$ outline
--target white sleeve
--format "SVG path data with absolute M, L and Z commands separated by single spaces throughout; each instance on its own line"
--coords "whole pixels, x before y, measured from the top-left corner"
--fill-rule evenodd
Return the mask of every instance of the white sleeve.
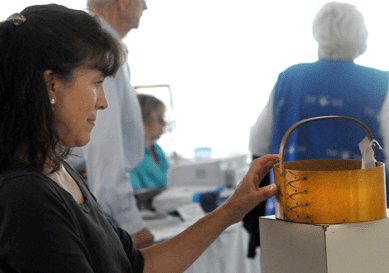
M 86 171 L 85 160 L 82 153 L 82 148 L 80 147 L 73 147 L 71 151 L 67 158 L 66 157 L 66 162 L 71 166 L 78 171 Z
M 107 78 L 104 83 L 105 94 L 108 102 L 108 108 L 98 112 L 94 129 L 92 130 L 90 142 L 83 148 L 83 152 L 86 162 L 88 178 L 88 185 L 95 196 L 103 211 L 117 221 L 120 227 L 126 230 L 130 235 L 138 232 L 144 228 L 145 224 L 138 210 L 131 183 L 129 173 L 143 159 L 144 153 L 144 141 L 143 126 L 139 104 L 133 89 L 130 85 L 128 71 L 124 65 L 118 72 L 114 78 Z M 129 147 L 137 148 L 138 153 L 126 150 Z M 124 120 L 128 124 L 123 124 Z M 124 117 L 125 114 L 130 117 Z
M 270 95 L 269 99 L 267 103 L 261 112 L 255 124 L 251 127 L 250 131 L 249 146 L 249 150 L 252 155 L 261 156 L 270 153 L 271 151 L 272 136 L 274 124 L 274 118 L 273 109 L 275 86 Z
M 386 169 L 388 169 L 389 167 L 389 89 L 388 91 L 382 107 L 381 110 L 379 117 L 380 128 L 380 132 L 382 137 L 382 143 L 385 160 Z

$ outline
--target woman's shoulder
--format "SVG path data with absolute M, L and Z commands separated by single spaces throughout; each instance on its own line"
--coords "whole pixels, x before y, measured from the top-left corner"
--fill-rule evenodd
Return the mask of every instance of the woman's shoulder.
M 303 73 L 307 70 L 310 70 L 313 66 L 317 65 L 318 62 L 306 62 L 304 63 L 300 63 L 292 65 L 285 69 L 282 73 Z
M 162 155 L 166 156 L 165 153 L 165 152 L 162 148 L 162 147 L 157 144 L 154 144 L 154 148 L 157 153 Z
M 355 67 L 360 70 L 362 74 L 366 74 L 367 72 L 371 74 L 371 75 L 375 75 L 379 76 L 388 77 L 389 73 L 388 71 L 382 70 L 372 67 L 365 66 L 357 64 L 355 64 Z
M 0 170 L 0 185 L 4 185 L 4 182 L 12 181 L 21 179 L 23 180 L 27 177 L 31 177 L 31 179 L 44 180 L 45 176 L 40 172 L 29 166 L 28 165 L 18 161 L 13 161 L 8 167 L 2 170 Z
M 160 145 L 159 145 L 156 143 L 153 144 L 155 151 L 162 152 L 163 152 L 163 150 Z
M 43 195 L 49 192 L 55 191 L 50 179 L 43 174 L 36 170 L 22 163 L 16 162 L 10 166 L 6 169 L 0 171 L 0 199 L 5 202 L 17 199 L 23 200 L 23 198 L 28 197 L 28 200 L 39 199 Z

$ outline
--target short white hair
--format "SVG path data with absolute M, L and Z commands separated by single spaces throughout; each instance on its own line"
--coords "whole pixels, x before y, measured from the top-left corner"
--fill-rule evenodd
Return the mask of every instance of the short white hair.
M 101 7 L 105 7 L 110 5 L 115 1 L 117 0 L 87 0 L 87 5 L 88 7 L 96 5 Z
M 335 60 L 348 60 L 352 61 L 359 56 L 364 53 L 367 47 L 367 39 L 368 33 L 365 25 L 363 16 L 359 10 L 353 5 L 347 3 L 329 2 L 322 7 L 317 14 L 313 22 L 313 35 L 319 46 L 318 52 L 319 58 L 323 58 Z

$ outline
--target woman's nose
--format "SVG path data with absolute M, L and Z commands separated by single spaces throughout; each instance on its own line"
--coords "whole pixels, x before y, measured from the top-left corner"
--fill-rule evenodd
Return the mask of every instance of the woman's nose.
M 108 106 L 108 102 L 105 96 L 105 93 L 103 88 L 101 88 L 101 92 L 98 92 L 98 98 L 97 96 L 96 106 L 98 110 L 103 110 L 107 108 Z

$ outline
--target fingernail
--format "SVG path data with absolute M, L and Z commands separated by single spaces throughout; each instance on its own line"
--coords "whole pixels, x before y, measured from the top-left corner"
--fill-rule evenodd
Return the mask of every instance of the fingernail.
M 277 190 L 277 186 L 275 184 L 271 184 L 270 186 L 269 184 L 269 190 L 272 191 L 276 191 Z

